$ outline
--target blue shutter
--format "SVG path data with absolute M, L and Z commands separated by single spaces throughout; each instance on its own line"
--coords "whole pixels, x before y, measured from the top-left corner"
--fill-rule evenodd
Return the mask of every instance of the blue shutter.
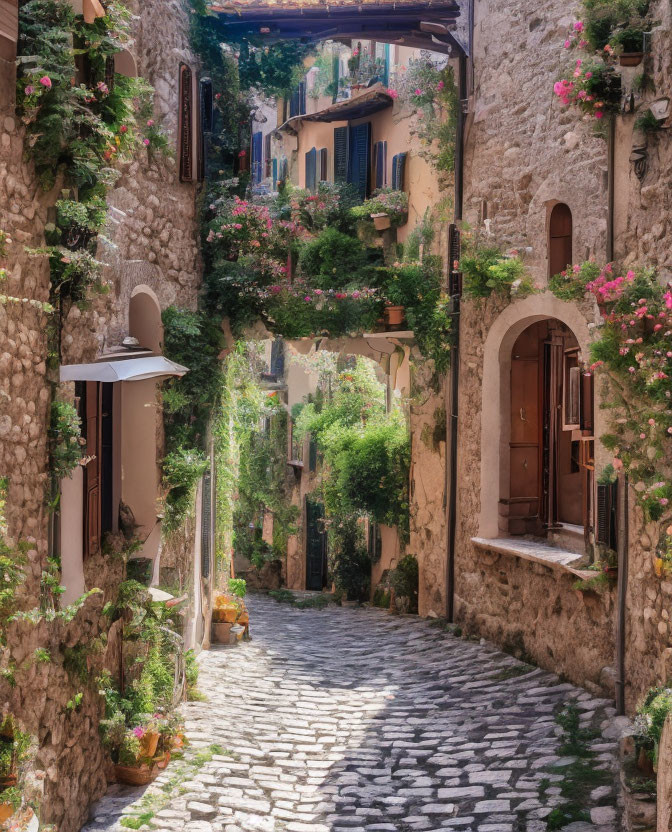
M 278 176 L 278 160 L 274 157 L 272 160 L 272 174 L 273 188 L 274 192 L 277 188 Z
M 305 154 L 305 185 L 306 189 L 315 192 L 317 187 L 316 167 L 317 157 L 317 153 L 316 148 L 313 148 Z
M 385 185 L 386 161 L 387 143 L 384 141 L 380 141 L 375 143 L 375 189 L 383 188 Z
M 261 131 L 254 133 L 252 141 L 252 180 L 254 184 L 259 184 L 262 179 L 263 145 L 263 135 Z
M 349 141 L 349 149 L 348 182 L 353 185 L 362 201 L 366 199 L 369 191 L 370 163 L 371 123 L 367 122 L 350 128 Z
M 334 182 L 343 182 L 347 181 L 348 173 L 348 127 L 339 127 L 334 129 Z
M 384 60 L 383 79 L 383 83 L 387 88 L 389 85 L 389 77 L 390 55 L 390 44 L 386 43 L 384 46 Z

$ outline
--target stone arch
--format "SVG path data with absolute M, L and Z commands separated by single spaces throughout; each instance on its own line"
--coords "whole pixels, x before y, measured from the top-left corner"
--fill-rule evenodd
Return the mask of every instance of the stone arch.
M 138 339 L 140 346 L 151 350 L 158 355 L 161 351 L 163 336 L 163 329 L 161 317 L 161 307 L 156 293 L 147 284 L 140 284 L 133 289 L 129 303 L 128 316 L 128 334 Z
M 481 509 L 479 523 L 479 537 L 494 538 L 499 535 L 499 497 L 508 493 L 509 473 L 508 445 L 510 432 L 509 416 L 511 404 L 510 377 L 512 348 L 523 331 L 532 324 L 545 319 L 555 319 L 566 325 L 577 339 L 582 357 L 587 358 L 589 350 L 590 333 L 586 319 L 573 305 L 560 300 L 549 292 L 530 296 L 507 307 L 494 322 L 488 334 L 484 347 L 481 420 Z

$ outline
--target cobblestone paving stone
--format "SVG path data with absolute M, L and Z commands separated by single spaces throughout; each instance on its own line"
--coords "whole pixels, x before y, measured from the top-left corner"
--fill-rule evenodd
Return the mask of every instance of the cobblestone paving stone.
M 549 811 L 561 804 L 559 768 L 558 729 L 553 716 L 565 702 L 576 701 L 583 725 L 613 734 L 614 711 L 609 700 L 600 700 L 538 668 L 516 676 L 527 668 L 489 644 L 463 640 L 415 617 L 398 617 L 373 609 L 298 610 L 257 595 L 250 602 L 253 641 L 231 648 L 216 648 L 202 655 L 199 686 L 208 701 L 188 703 L 183 709 L 192 749 L 218 744 L 232 754 L 218 754 L 190 773 L 168 802 L 142 829 L 195 832 L 427 832 L 434 830 L 477 830 L 483 832 L 544 832 Z M 142 789 L 115 786 L 95 808 L 85 832 L 116 832 L 122 828 L 123 815 L 137 816 Z M 564 828 L 572 832 L 613 832 L 617 828 L 616 785 L 594 788 L 588 808 L 593 823 L 576 823 Z M 593 745 L 598 767 L 616 767 L 616 741 L 602 735 Z M 171 779 L 172 764 L 147 791 L 156 792 Z

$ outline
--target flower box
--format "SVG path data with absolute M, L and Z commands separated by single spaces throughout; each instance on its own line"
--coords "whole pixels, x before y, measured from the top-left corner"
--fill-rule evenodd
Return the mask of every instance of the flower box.
M 390 216 L 386 213 L 375 213 L 370 215 L 373 220 L 375 229 L 378 230 L 385 230 L 391 228 L 391 220 Z
M 643 59 L 643 52 L 625 52 L 619 55 L 619 65 L 625 67 L 634 67 L 639 65 Z

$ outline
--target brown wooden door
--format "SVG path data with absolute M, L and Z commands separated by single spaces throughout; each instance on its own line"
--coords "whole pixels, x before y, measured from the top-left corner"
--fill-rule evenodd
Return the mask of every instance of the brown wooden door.
M 539 517 L 541 438 L 540 421 L 540 399 L 541 389 L 540 344 L 546 332 L 546 324 L 542 322 L 526 329 L 517 340 L 512 351 L 511 378 L 510 493 L 503 512 L 508 518 L 506 525 L 510 534 L 534 533 L 539 529 Z
M 572 235 L 573 231 L 571 211 L 567 205 L 559 203 L 552 209 L 549 226 L 549 248 L 548 252 L 549 262 L 549 276 L 556 275 L 565 269 L 572 261 Z
M 100 548 L 101 538 L 101 469 L 102 447 L 102 385 L 97 382 L 86 382 L 85 395 L 85 419 L 86 453 L 88 461 L 85 467 L 84 538 L 84 556 L 88 557 L 98 552 Z

